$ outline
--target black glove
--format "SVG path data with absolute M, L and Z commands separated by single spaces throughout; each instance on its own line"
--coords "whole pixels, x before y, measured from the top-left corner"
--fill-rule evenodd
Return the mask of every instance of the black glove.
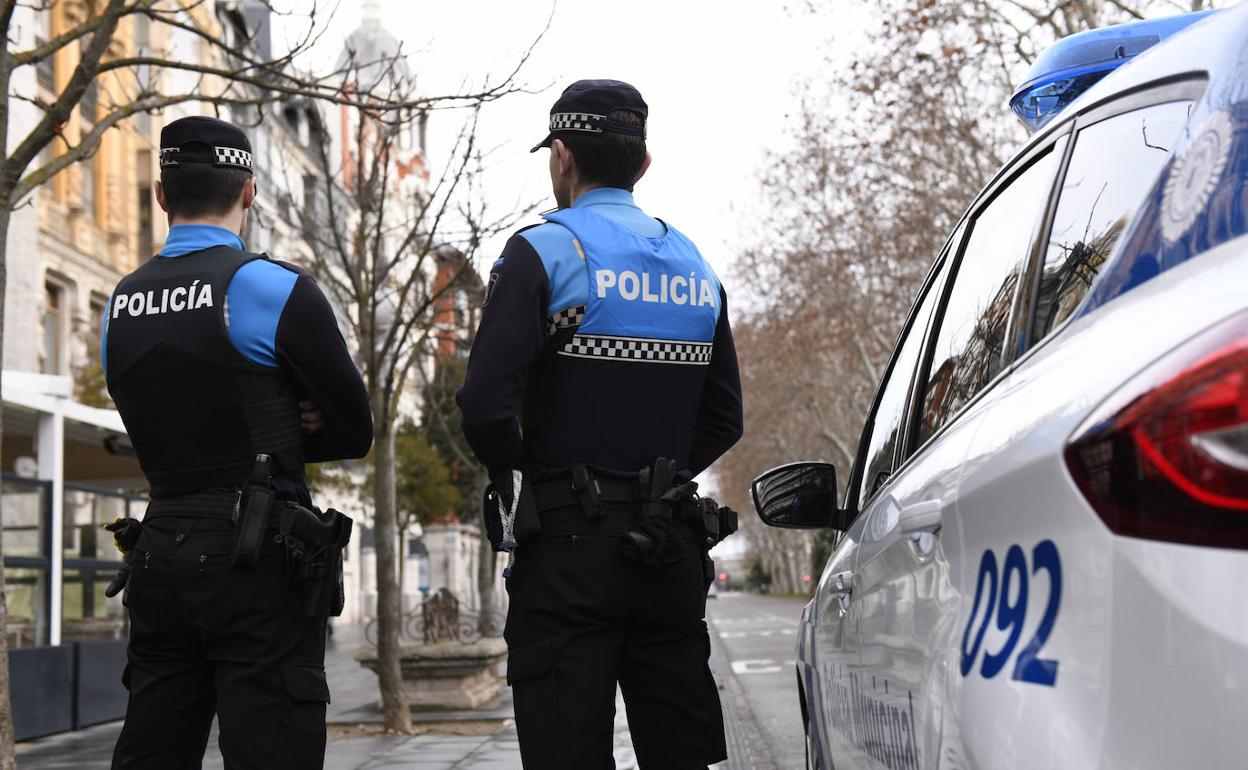
M 129 517 L 118 517 L 113 522 L 100 526 L 105 530 L 113 534 L 115 546 L 123 555 L 127 555 L 137 544 L 142 530 L 142 524 L 140 520 Z
M 642 520 L 638 526 L 625 532 L 620 539 L 621 554 L 632 561 L 647 565 L 663 564 L 668 565 L 679 562 L 684 557 L 684 547 L 680 540 L 669 537 L 669 528 L 675 505 L 693 494 L 697 487 L 692 481 L 675 487 L 675 461 L 665 458 L 658 458 L 652 468 L 643 469 L 639 474 L 639 489 L 642 499 Z
M 118 571 L 110 583 L 106 586 L 104 594 L 108 598 L 113 598 L 125 588 L 130 578 L 132 569 L 129 564 L 125 564 Z
M 118 517 L 113 522 L 100 526 L 105 530 L 113 534 L 115 547 L 122 553 L 123 557 L 128 557 L 139 541 L 143 525 L 140 520 L 129 517 Z M 105 589 L 105 596 L 112 599 L 123 590 L 127 584 L 131 575 L 131 567 L 127 559 L 125 564 L 121 567 Z

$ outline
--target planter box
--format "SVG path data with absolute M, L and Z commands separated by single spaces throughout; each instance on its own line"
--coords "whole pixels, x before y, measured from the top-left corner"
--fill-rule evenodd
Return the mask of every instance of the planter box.
M 73 729 L 73 675 L 75 651 L 74 645 L 17 648 L 9 652 L 10 678 L 15 739 L 21 741 Z
M 127 639 L 82 641 L 77 643 L 75 682 L 76 691 L 75 706 L 75 730 L 105 722 L 119 720 L 124 717 L 129 695 L 121 681 L 127 661 Z
M 403 648 L 401 658 L 402 675 L 411 707 L 415 710 L 458 710 L 490 708 L 495 704 L 500 693 L 501 679 L 498 673 L 499 664 L 507 658 L 506 642 L 497 638 L 485 638 L 474 642 L 449 641 Z M 356 659 L 362 666 L 377 673 L 376 650 L 369 648 L 357 653 Z

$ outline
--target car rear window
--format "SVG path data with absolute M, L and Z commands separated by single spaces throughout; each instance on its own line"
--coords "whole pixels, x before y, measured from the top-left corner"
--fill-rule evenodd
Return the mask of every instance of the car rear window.
M 1224 93 L 1215 82 L 1208 90 L 1218 98 L 1195 110 L 1177 146 L 1124 239 L 1123 247 L 1111 260 L 1099 282 L 1095 284 L 1078 315 L 1085 315 L 1149 280 L 1225 242 L 1248 233 L 1248 102 L 1219 103 Z
M 1190 101 L 1158 104 L 1108 118 L 1079 130 L 1062 185 L 1040 276 L 1031 338 L 1039 341 L 1074 313 L 1085 297 L 1127 225 L 1165 165 L 1189 118 Z

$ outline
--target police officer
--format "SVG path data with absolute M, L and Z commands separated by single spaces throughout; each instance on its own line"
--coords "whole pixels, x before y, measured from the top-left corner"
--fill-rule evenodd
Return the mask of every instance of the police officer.
M 323 764 L 327 689 L 324 662 L 326 609 L 308 607 L 306 588 L 319 578 L 311 552 L 340 558 L 342 545 L 291 534 L 291 518 L 265 517 L 287 503 L 311 506 L 303 474 L 304 463 L 364 456 L 371 444 L 372 428 L 368 397 L 328 302 L 312 279 L 297 268 L 248 252 L 239 234 L 257 194 L 250 142 L 239 128 L 215 118 L 196 116 L 173 121 L 162 130 L 157 198 L 171 225 L 163 251 L 122 280 L 108 302 L 102 348 L 108 387 L 123 419 L 151 489 L 151 501 L 140 530 L 133 521 L 116 534 L 130 569 L 124 597 L 131 621 L 125 684 L 130 691 L 126 720 L 114 751 L 113 768 L 199 768 L 214 715 L 218 717 L 221 749 L 227 768 L 264 770 L 320 768 Z M 252 552 L 239 548 L 245 520 L 255 534 Z M 304 518 L 309 508 L 287 507 Z
M 459 399 L 466 437 L 495 482 L 486 521 L 499 548 L 511 552 L 508 582 L 510 605 L 505 634 L 522 758 L 529 770 L 612 768 L 612 729 L 617 682 L 622 690 L 636 755 L 644 770 L 703 768 L 726 757 L 718 690 L 708 667 L 709 640 L 703 616 L 712 566 L 705 550 L 734 527 L 714 502 L 696 499 L 691 482 L 742 435 L 742 407 L 738 372 L 724 289 L 693 243 L 670 225 L 645 214 L 630 193 L 650 164 L 645 142 L 648 106 L 634 87 L 614 80 L 582 80 L 565 89 L 550 112 L 549 134 L 535 149 L 549 147 L 549 170 L 558 210 L 510 238 L 490 274 L 482 318 Z

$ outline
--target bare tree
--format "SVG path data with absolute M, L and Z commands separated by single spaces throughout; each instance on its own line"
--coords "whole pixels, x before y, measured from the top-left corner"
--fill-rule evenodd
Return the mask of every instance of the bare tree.
M 522 212 L 512 210 L 495 217 L 487 208 L 478 186 L 484 160 L 477 144 L 478 108 L 469 110 L 444 170 L 426 183 L 413 174 L 402 147 L 423 116 L 413 111 L 377 112 L 366 105 L 352 110 L 350 135 L 341 138 L 347 151 L 334 153 L 327 136 L 319 147 L 321 164 L 328 170 L 318 200 L 302 207 L 303 235 L 314 247 L 313 272 L 325 290 L 344 312 L 371 396 L 375 435 L 373 459 L 378 607 L 378 673 L 386 729 L 410 733 L 410 712 L 400 673 L 401 594 L 396 580 L 395 429 L 404 401 L 420 378 L 417 373 L 431 358 L 431 344 L 436 338 L 436 307 L 439 299 L 454 288 L 457 274 L 473 269 L 481 240 L 510 228 Z M 343 90 L 387 91 L 410 103 L 412 85 L 400 66 L 381 70 L 351 65 Z M 439 256 L 446 254 L 449 243 L 458 255 L 451 281 L 436 281 Z M 337 153 L 347 161 L 335 163 Z
M 461 520 L 476 522 L 482 533 L 478 546 L 477 588 L 480 600 L 479 629 L 483 635 L 499 635 L 500 603 L 496 588 L 498 575 L 498 557 L 485 534 L 484 512 L 481 503 L 489 482 L 488 473 L 471 451 L 460 427 L 458 409 L 454 397 L 466 374 L 466 361 L 459 357 L 440 357 L 425 388 L 424 420 L 432 441 L 450 464 L 461 496 Z M 466 320 L 463 330 L 466 334 L 465 343 L 471 346 L 477 325 L 477 314 Z
M 875 7 L 877 25 L 847 66 L 826 68 L 832 78 L 805 85 L 791 151 L 774 157 L 762 182 L 769 199 L 759 241 L 738 260 L 735 277 L 753 301 L 738 312 L 739 348 L 743 362 L 746 415 L 745 437 L 717 466 L 723 488 L 740 496 L 758 471 L 787 460 L 819 458 L 835 461 L 846 483 L 864 421 L 894 342 L 917 288 L 966 206 L 1026 136 L 1004 104 L 1031 61 L 1057 38 L 1089 28 L 1162 13 L 1198 9 L 1209 3 L 1139 0 L 1105 3 L 1076 0 L 884 0 Z M 809 536 L 768 529 L 750 518 L 745 531 L 760 561 L 772 575 L 774 590 L 795 591 L 791 567 L 810 551 Z M 831 11 L 812 7 L 813 19 L 831 21 Z
M 297 69 L 294 64 L 330 27 L 330 19 L 316 3 L 297 16 L 269 9 L 270 13 L 304 23 L 304 30 L 287 50 L 274 56 L 252 45 L 251 32 L 230 23 L 234 9 L 206 0 L 104 0 L 94 3 L 63 3 L 67 22 L 56 34 L 25 47 L 18 24 L 23 13 L 27 19 L 56 9 L 58 0 L 0 0 L 0 29 L 7 43 L 0 57 L 0 147 L 5 148 L 0 168 L 0 341 L 3 337 L 8 233 L 12 215 L 40 185 L 79 162 L 90 158 L 99 148 L 105 134 L 136 115 L 156 113 L 176 104 L 197 103 L 213 108 L 256 107 L 295 97 L 370 109 L 374 114 L 423 112 L 440 107 L 478 105 L 516 90 L 515 77 L 524 60 L 518 61 L 516 69 L 465 93 L 411 98 L 344 90 L 341 69 L 313 75 Z M 155 39 L 176 32 L 195 40 L 202 55 L 191 61 L 168 50 L 126 50 L 121 30 L 140 19 L 151 26 Z M 67 61 L 77 54 L 69 77 L 49 100 L 19 87 L 22 68 L 38 69 L 56 60 Z M 0 633 L 0 770 L 15 766 L 6 641 Z M 89 91 L 100 94 L 93 125 L 78 132 L 68 131 L 73 110 Z M 10 136 L 15 111 L 27 104 L 37 112 L 35 121 L 23 136 Z M 170 77 L 179 72 L 195 79 L 193 88 L 171 89 Z M 7 610 L 0 581 L 0 630 L 6 626 Z

